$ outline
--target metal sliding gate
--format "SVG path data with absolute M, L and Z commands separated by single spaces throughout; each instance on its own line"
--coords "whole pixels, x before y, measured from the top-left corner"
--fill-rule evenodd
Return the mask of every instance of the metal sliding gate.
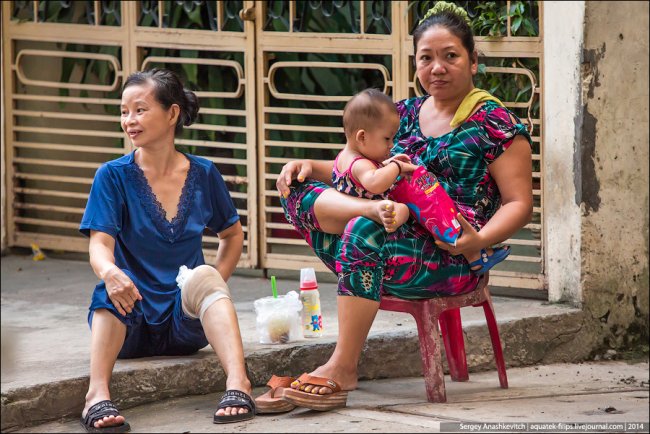
M 241 267 L 295 269 L 307 265 L 326 270 L 284 219 L 274 182 L 283 164 L 295 158 L 331 159 L 345 143 L 340 120 L 344 103 L 354 93 L 366 87 L 378 87 L 396 100 L 420 94 L 413 67 L 412 28 L 432 2 L 348 1 L 194 1 L 83 1 L 75 2 L 17 1 L 2 3 L 7 159 L 8 245 L 27 246 L 34 242 L 50 250 L 87 251 L 87 241 L 76 232 L 95 170 L 103 163 L 133 150 L 119 126 L 119 90 L 128 73 L 158 65 L 176 70 L 201 98 L 200 119 L 177 140 L 178 147 L 214 161 L 223 175 L 241 216 L 246 235 Z M 537 28 L 532 36 L 519 36 L 523 12 L 542 22 L 542 6 L 534 2 L 503 2 L 507 14 L 500 38 L 477 37 L 479 52 L 485 57 L 478 85 L 491 90 L 533 128 L 535 220 L 509 241 L 514 253 L 491 274 L 491 284 L 506 287 L 544 290 L 542 205 L 543 177 L 541 171 L 543 133 L 541 92 L 543 51 L 542 36 Z M 207 261 L 214 260 L 218 236 L 206 233 L 203 240 Z M 468 2 L 461 2 L 480 18 L 481 8 Z M 499 93 L 510 80 L 516 95 Z

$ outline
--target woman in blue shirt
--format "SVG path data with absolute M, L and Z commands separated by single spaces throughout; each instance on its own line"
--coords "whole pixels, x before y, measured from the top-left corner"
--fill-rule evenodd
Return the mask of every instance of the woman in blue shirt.
M 90 382 L 81 421 L 88 432 L 124 432 L 131 429 L 110 400 L 109 383 L 116 359 L 166 355 L 185 355 L 194 353 L 211 343 L 227 375 L 227 390 L 214 417 L 214 423 L 231 422 L 253 418 L 255 412 L 254 403 L 250 398 L 251 384 L 246 375 L 242 342 L 236 312 L 229 296 L 213 297 L 201 307 L 201 318 L 184 310 L 185 296 L 175 281 L 181 265 L 194 268 L 204 264 L 201 235 L 206 227 L 217 233 L 220 239 L 217 255 L 215 286 L 227 287 L 224 282 L 230 277 L 241 255 L 244 236 L 237 212 L 221 175 L 209 160 L 175 151 L 174 138 L 197 117 L 199 107 L 196 95 L 185 89 L 177 76 L 169 70 L 154 69 L 130 75 L 124 85 L 121 104 L 121 126 L 137 149 L 131 153 L 102 165 L 96 173 L 80 228 L 81 232 L 89 237 L 90 264 L 101 281 L 94 290 L 88 316 L 91 334 Z

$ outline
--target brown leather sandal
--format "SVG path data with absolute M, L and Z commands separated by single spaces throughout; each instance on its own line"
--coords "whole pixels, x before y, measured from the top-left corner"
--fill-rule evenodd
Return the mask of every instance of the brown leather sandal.
M 328 411 L 333 409 L 345 407 L 348 395 L 348 391 L 343 391 L 338 383 L 328 378 L 318 377 L 305 373 L 300 376 L 297 381 L 300 383 L 300 387 L 309 385 L 313 386 L 330 388 L 333 392 L 329 394 L 321 394 L 311 393 L 292 388 L 285 389 L 283 397 L 286 401 L 297 406 L 307 408 L 318 411 Z
M 256 398 L 255 401 L 258 413 L 281 413 L 293 410 L 297 406 L 283 399 L 283 395 L 286 390 L 290 388 L 291 383 L 296 379 L 293 377 L 282 377 L 273 375 L 266 385 L 271 388 L 265 393 Z

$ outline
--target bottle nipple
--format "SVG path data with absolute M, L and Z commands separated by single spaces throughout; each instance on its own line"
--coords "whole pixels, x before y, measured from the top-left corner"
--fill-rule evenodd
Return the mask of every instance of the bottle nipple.
M 314 268 L 302 268 L 300 276 L 300 289 L 316 289 L 318 285 L 317 284 Z

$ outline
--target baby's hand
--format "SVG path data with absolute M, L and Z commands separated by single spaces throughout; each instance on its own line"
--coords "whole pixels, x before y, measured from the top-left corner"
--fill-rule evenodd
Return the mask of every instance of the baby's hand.
M 383 161 L 382 164 L 385 165 L 390 164 L 391 161 L 397 161 L 403 163 L 411 163 L 411 160 L 409 156 L 405 154 L 396 154 L 396 155 L 390 158 Z
M 404 174 L 409 174 L 414 172 L 419 166 L 417 165 L 412 164 L 409 162 L 402 162 L 400 163 L 401 167 L 401 173 Z

